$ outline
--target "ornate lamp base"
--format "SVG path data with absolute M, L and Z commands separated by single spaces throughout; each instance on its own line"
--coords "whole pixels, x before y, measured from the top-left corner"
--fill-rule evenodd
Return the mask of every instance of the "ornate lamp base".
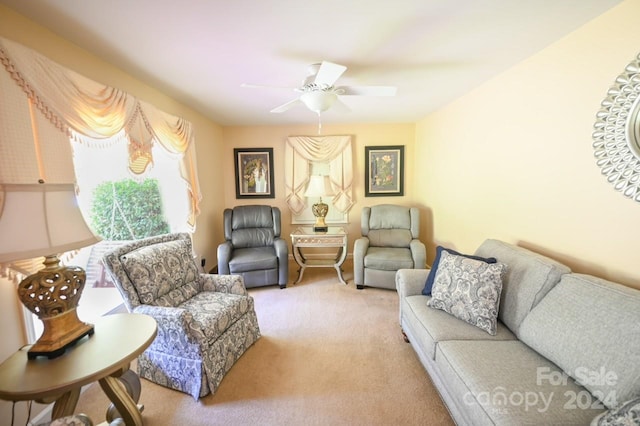
M 18 295 L 23 304 L 43 322 L 44 328 L 43 334 L 33 346 L 28 350 L 28 359 L 33 359 L 39 356 L 54 358 L 63 354 L 66 349 L 85 336 L 94 334 L 94 325 L 85 323 L 79 320 L 76 309 L 85 283 L 86 274 L 83 269 L 75 266 L 67 267 L 61 264 L 57 256 L 46 256 L 44 263 L 45 268 L 28 277 L 18 285 Z
M 328 212 L 328 205 L 321 200 L 317 203 L 312 205 L 312 212 L 316 218 L 316 222 L 313 228 L 315 232 L 327 232 L 328 228 L 325 221 L 325 218 Z

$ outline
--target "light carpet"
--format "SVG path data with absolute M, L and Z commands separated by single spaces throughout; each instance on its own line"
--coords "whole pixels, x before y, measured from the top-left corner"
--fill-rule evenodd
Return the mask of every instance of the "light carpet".
M 410 345 L 404 342 L 398 322 L 398 297 L 395 291 L 372 288 L 357 291 L 352 280 L 352 265 L 348 261 L 344 266 L 348 285 L 339 283 L 335 270 L 327 268 L 307 269 L 302 282 L 294 285 L 297 267 L 292 263 L 290 285 L 282 290 L 275 286 L 250 289 L 255 305 L 262 336 L 237 362 L 223 380 L 216 394 L 195 401 L 188 395 L 161 387 L 143 379 L 140 403 L 144 404 L 143 418 L 146 425 L 447 425 L 453 423 L 437 392 Z M 98 422 L 103 421 L 109 401 L 98 385 L 94 383 L 81 396 L 76 411 L 85 413 Z

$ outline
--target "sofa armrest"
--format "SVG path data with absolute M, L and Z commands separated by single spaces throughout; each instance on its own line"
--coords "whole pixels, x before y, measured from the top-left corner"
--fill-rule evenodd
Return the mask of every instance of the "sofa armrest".
M 217 275 L 213 274 L 200 274 L 201 291 L 211 291 L 235 294 L 240 295 L 248 295 L 243 279 L 241 275 L 235 275 L 221 274 Z
M 431 269 L 401 269 L 397 271 L 395 279 L 396 281 L 396 287 L 398 294 L 401 299 L 409 296 L 422 294 L 423 289 L 428 275 Z

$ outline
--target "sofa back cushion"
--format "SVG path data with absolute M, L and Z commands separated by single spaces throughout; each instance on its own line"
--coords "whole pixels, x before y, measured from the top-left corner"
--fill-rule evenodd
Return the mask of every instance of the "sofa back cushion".
M 577 381 L 610 408 L 640 395 L 640 291 L 588 275 L 572 274 L 565 276 L 527 316 L 520 327 L 520 340 L 557 365 L 567 374 Z
M 520 324 L 526 316 L 555 285 L 559 282 L 562 275 L 572 272 L 568 267 L 554 260 L 521 247 L 497 240 L 488 239 L 476 250 L 475 255 L 487 258 L 494 257 L 501 263 L 506 265 L 507 269 L 503 279 L 503 286 L 498 318 L 513 332 L 518 336 Z
M 190 242 L 184 239 L 173 241 L 163 242 L 141 247 L 125 254 L 120 257 L 124 270 L 135 289 L 142 304 L 165 306 L 177 306 L 187 300 L 198 292 L 198 283 L 199 271 L 193 259 Z

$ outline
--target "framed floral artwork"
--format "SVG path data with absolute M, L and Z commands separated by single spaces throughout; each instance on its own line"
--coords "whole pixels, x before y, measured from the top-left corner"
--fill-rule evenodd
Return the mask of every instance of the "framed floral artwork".
M 404 146 L 366 146 L 365 151 L 365 197 L 380 196 L 404 196 Z
M 235 168 L 236 198 L 275 198 L 273 170 L 273 148 L 234 148 Z

